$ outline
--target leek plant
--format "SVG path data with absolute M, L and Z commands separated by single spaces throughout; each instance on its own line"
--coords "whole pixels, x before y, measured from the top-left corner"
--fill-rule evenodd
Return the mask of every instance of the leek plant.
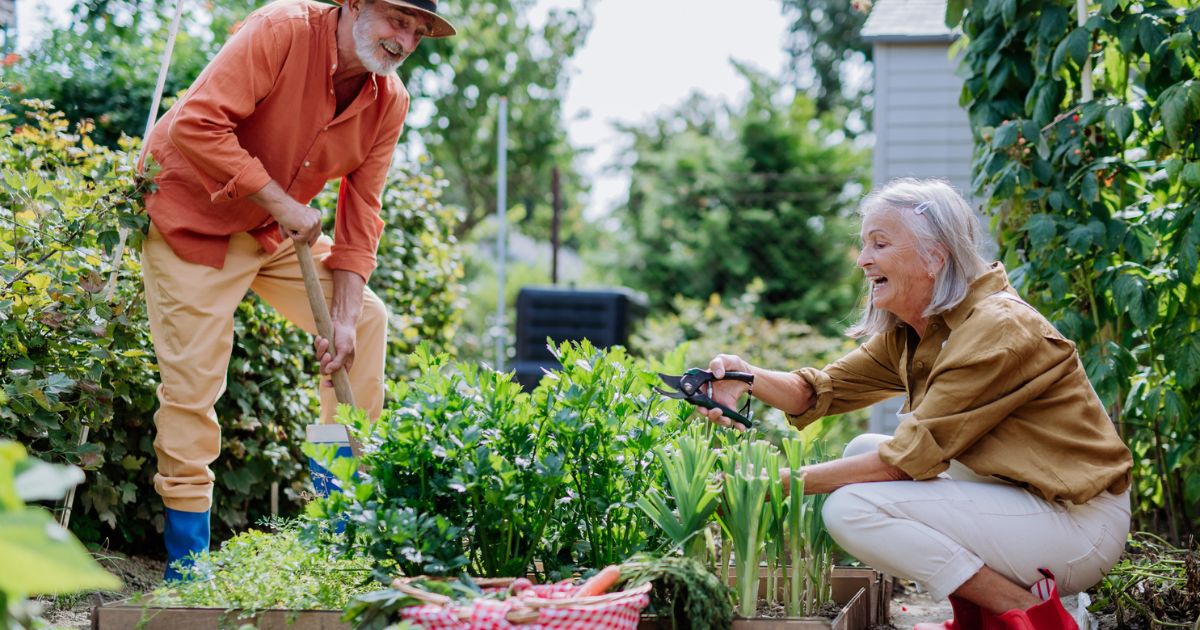
M 719 505 L 720 488 L 713 475 L 718 456 L 711 446 L 711 425 L 692 424 L 671 449 L 657 448 L 653 451 L 663 467 L 667 493 L 656 487 L 638 499 L 637 504 L 666 535 L 675 546 L 683 549 L 684 555 L 701 563 L 706 563 L 708 553 L 704 529 Z
M 828 569 L 832 562 L 833 542 L 824 526 L 821 516 L 821 509 L 826 498 L 826 494 L 805 496 L 803 475 L 795 474 L 805 463 L 821 460 L 820 444 L 807 443 L 799 439 L 785 439 L 782 443 L 784 457 L 791 472 L 788 491 L 789 509 L 787 513 L 785 540 L 790 563 L 788 571 L 788 599 L 786 607 L 788 616 L 808 616 L 816 613 L 821 604 L 832 597 Z
M 757 608 L 759 580 L 759 561 L 764 545 L 771 508 L 767 501 L 772 471 L 778 469 L 778 454 L 769 443 L 761 441 L 746 441 L 729 448 L 721 457 L 724 474 L 723 486 L 724 510 L 717 515 L 727 540 L 732 544 L 735 567 L 738 613 L 744 617 L 753 617 Z

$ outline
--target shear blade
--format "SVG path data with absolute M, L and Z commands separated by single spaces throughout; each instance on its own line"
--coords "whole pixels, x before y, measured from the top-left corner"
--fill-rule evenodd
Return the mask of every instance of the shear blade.
M 675 391 L 668 391 L 657 387 L 652 388 L 662 395 L 670 398 L 677 399 L 684 399 L 685 395 L 681 392 Z

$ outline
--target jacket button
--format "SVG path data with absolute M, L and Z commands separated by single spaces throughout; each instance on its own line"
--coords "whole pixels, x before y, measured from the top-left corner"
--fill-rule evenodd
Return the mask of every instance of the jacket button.
M 303 165 L 307 168 L 310 167 L 310 161 L 305 161 Z

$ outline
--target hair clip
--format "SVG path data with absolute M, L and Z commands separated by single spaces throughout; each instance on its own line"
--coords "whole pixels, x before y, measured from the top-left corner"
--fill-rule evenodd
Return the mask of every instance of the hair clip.
M 933 206 L 933 201 L 926 201 L 917 205 L 913 208 L 913 212 L 918 215 L 922 214 L 928 209 Z

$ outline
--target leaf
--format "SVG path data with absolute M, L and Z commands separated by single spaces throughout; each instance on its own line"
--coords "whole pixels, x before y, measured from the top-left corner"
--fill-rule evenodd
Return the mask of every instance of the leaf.
M 107 572 L 94 561 L 77 539 L 54 521 L 47 512 L 38 508 L 27 508 L 14 512 L 0 512 L 0 531 L 5 532 L 0 538 L 0 565 L 5 568 L 0 573 L 0 591 L 11 593 L 46 594 L 62 594 L 95 589 L 116 590 L 122 587 L 121 581 Z
M 1048 247 L 1051 242 L 1054 238 L 1057 230 L 1054 219 L 1050 215 L 1042 214 L 1035 214 L 1030 217 L 1024 226 L 1024 230 L 1029 233 L 1031 243 L 1034 248 L 1041 249 Z
M 966 0 L 947 0 L 946 9 L 944 18 L 944 22 L 947 28 L 953 29 L 957 27 L 962 20 L 964 13 Z
M 1082 66 L 1086 58 L 1090 44 L 1090 35 L 1087 30 L 1082 27 L 1075 27 L 1059 44 L 1056 48 L 1051 60 L 1051 70 L 1058 72 L 1068 56 L 1078 65 Z
M 1154 294 L 1142 278 L 1128 274 L 1122 274 L 1115 281 L 1113 291 L 1116 304 L 1120 312 L 1128 312 L 1134 324 L 1143 330 L 1149 327 L 1154 323 L 1156 314 Z
M 1099 199 L 1099 187 L 1097 175 L 1094 171 L 1089 171 L 1083 175 L 1081 182 L 1081 196 L 1084 201 L 1090 203 L 1096 203 Z
M 1181 173 L 1182 181 L 1186 185 L 1194 187 L 1200 187 L 1200 162 L 1187 162 L 1182 169 Z
M 1168 366 L 1174 370 L 1177 381 L 1181 387 L 1191 388 L 1200 383 L 1200 335 L 1192 333 L 1183 335 L 1183 339 L 1181 343 L 1172 344 L 1167 353 L 1169 360 Z
M 1175 147 L 1179 147 L 1179 142 L 1187 127 L 1192 121 L 1192 115 L 1195 110 L 1192 101 L 1193 79 L 1188 79 L 1166 88 L 1161 94 L 1158 105 L 1166 134 L 1168 143 Z
M 36 501 L 55 501 L 63 498 L 70 489 L 85 480 L 83 471 L 76 467 L 52 464 L 36 459 L 28 459 L 18 466 L 15 481 L 16 490 L 21 499 L 27 502 Z
M 1009 121 L 1000 126 L 997 130 L 992 142 L 993 149 L 998 150 L 1007 148 L 1016 143 L 1018 132 L 1017 126 L 1014 121 Z
M 1118 105 L 1108 110 L 1105 116 L 1105 121 L 1106 125 L 1117 137 L 1122 142 L 1126 140 L 1132 131 L 1134 122 L 1132 110 L 1128 106 L 1122 105 Z

